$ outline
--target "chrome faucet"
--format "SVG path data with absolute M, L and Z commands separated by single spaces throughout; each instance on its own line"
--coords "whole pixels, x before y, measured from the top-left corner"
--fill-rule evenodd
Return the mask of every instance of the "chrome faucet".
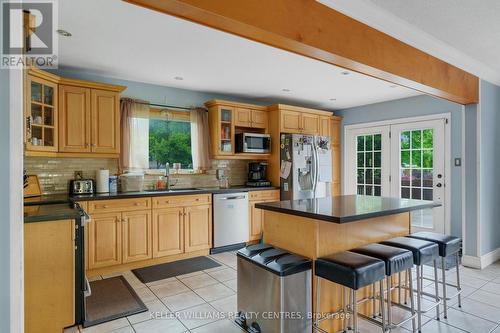
M 168 162 L 166 163 L 165 172 L 165 178 L 166 186 L 166 190 L 170 190 L 170 166 Z

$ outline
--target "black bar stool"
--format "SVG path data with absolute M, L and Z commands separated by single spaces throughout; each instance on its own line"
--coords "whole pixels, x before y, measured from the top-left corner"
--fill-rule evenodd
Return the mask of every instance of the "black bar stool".
M 406 237 L 433 242 L 437 244 L 439 248 L 439 256 L 441 257 L 442 275 L 442 284 L 443 298 L 442 296 L 444 311 L 444 318 L 447 318 L 447 301 L 454 297 L 458 297 L 458 306 L 461 307 L 461 288 L 459 266 L 459 253 L 461 246 L 462 240 L 457 237 L 442 234 L 431 232 L 417 232 Z M 455 255 L 456 268 L 457 284 L 455 285 L 446 283 L 446 257 L 450 256 Z M 457 292 L 454 296 L 447 297 L 446 285 L 457 288 Z
M 439 286 L 438 288 L 437 259 L 439 256 L 438 247 L 435 243 L 418 239 L 403 237 L 397 237 L 382 242 L 380 243 L 385 245 L 402 248 L 411 251 L 413 254 L 414 264 L 416 265 L 417 285 L 417 322 L 418 332 L 421 332 L 422 322 L 422 314 L 435 307 L 436 307 L 436 316 L 439 321 L 439 307 L 440 301 L 438 292 Z M 435 296 L 435 303 L 430 306 L 427 310 L 423 311 L 421 307 L 422 299 L 422 287 L 421 270 L 424 264 L 432 261 L 434 265 Z M 413 294 L 413 289 L 409 291 Z
M 412 320 L 412 329 L 414 333 L 416 330 L 415 320 L 416 314 L 414 307 L 414 298 L 413 292 L 410 292 L 410 302 L 411 306 L 410 310 L 411 316 L 398 323 L 392 323 L 392 276 L 406 271 L 409 276 L 409 286 L 410 290 L 413 290 L 412 281 L 413 253 L 408 250 L 396 247 L 380 244 L 370 244 L 351 250 L 350 251 L 379 259 L 385 262 L 387 293 L 387 321 L 388 325 L 385 327 L 389 330 L 400 326 L 410 320 Z M 398 283 L 402 283 L 400 279 Z
M 358 312 L 357 307 L 360 302 L 357 301 L 357 290 L 364 287 L 383 280 L 385 277 L 385 265 L 383 261 L 375 258 L 352 252 L 346 251 L 319 258 L 315 262 L 316 288 L 316 314 L 313 327 L 316 331 L 327 332 L 319 327 L 319 322 L 326 318 L 319 318 L 320 310 L 320 287 L 321 279 L 325 279 L 343 286 L 344 290 L 343 309 L 329 315 L 342 313 L 342 310 L 346 316 L 348 310 L 346 292 L 350 288 L 351 296 L 351 302 L 350 311 L 353 317 L 353 332 L 358 333 Z M 382 322 L 385 323 L 384 302 L 384 297 L 383 288 L 381 282 L 380 297 L 380 304 L 382 315 Z M 344 319 L 344 331 L 347 331 L 347 320 Z M 385 325 L 383 325 L 382 332 L 386 331 Z

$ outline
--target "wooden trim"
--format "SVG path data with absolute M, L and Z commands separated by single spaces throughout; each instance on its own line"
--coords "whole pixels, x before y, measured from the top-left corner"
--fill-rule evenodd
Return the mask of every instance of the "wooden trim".
M 232 101 L 214 99 L 208 101 L 204 103 L 207 108 L 211 108 L 210 107 L 219 105 L 227 107 L 242 108 L 257 110 L 266 111 L 267 107 L 262 105 L 258 105 L 245 103 L 241 103 Z
M 96 153 L 77 153 L 55 152 L 33 151 L 25 151 L 25 157 L 46 157 L 69 158 L 106 158 L 117 159 L 119 158 L 119 154 Z
M 316 1 L 264 0 L 246 1 L 220 0 L 216 1 L 194 0 L 124 0 L 131 3 L 207 26 L 265 44 L 348 69 L 458 103 L 463 104 L 477 103 L 479 99 L 479 79 L 475 76 L 347 16 Z
M 153 119 L 169 121 L 190 122 L 190 112 L 186 111 L 180 111 L 167 109 L 151 108 L 150 109 L 150 119 Z M 164 116 L 163 115 L 164 112 L 168 113 L 169 117 L 168 118 Z

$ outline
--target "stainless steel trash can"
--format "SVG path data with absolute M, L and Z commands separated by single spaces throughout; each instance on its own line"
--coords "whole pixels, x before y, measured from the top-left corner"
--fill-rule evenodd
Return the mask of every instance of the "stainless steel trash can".
M 311 274 L 312 261 L 308 259 L 265 244 L 256 244 L 239 250 L 237 254 L 237 288 L 238 292 L 237 297 L 238 314 L 236 321 L 241 327 L 249 332 L 276 333 L 310 333 L 312 329 L 311 311 L 312 313 Z

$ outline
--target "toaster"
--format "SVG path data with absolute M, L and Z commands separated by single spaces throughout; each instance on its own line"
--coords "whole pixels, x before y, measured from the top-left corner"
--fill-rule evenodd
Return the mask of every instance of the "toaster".
M 77 180 L 71 180 L 70 183 L 70 187 L 69 191 L 71 195 L 92 194 L 94 193 L 95 189 L 95 183 L 93 179 L 79 179 Z

